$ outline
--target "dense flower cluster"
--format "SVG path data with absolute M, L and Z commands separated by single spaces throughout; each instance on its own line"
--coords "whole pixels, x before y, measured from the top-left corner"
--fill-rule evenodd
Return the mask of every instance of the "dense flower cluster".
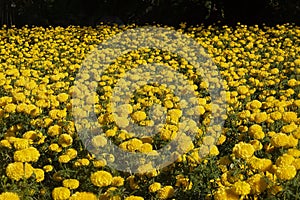
M 217 72 L 206 75 L 213 81 L 207 84 L 192 64 L 184 58 L 174 54 L 157 49 L 145 48 L 129 52 L 117 58 L 92 87 L 97 86 L 97 96 L 81 96 L 87 103 L 85 108 L 71 108 L 79 100 L 71 97 L 75 94 L 81 95 L 82 91 L 74 86 L 74 82 L 84 59 L 98 44 L 122 31 L 137 27 L 131 24 L 123 27 L 100 25 L 95 28 L 70 26 L 65 28 L 59 27 L 44 28 L 40 27 L 6 28 L 0 29 L 0 156 L 2 163 L 0 169 L 1 180 L 0 199 L 52 199 L 56 200 L 103 199 L 111 200 L 174 199 L 268 199 L 295 199 L 297 195 L 300 165 L 300 36 L 300 28 L 289 24 L 266 27 L 238 25 L 234 27 L 195 26 L 191 28 L 182 23 L 176 31 L 192 38 L 204 47 L 217 67 L 224 81 L 227 107 L 227 113 L 220 116 L 225 122 L 223 127 L 216 125 L 210 126 L 212 110 L 217 110 L 208 91 L 209 86 L 217 88 L 218 84 L 213 78 Z M 109 100 L 116 84 L 129 87 L 126 82 L 118 83 L 119 79 L 125 76 L 126 72 L 147 63 L 158 63 L 182 73 L 194 90 L 197 98 L 183 100 L 172 92 L 179 85 L 145 84 L 132 92 L 132 98 L 113 113 Z M 156 169 L 153 164 L 141 159 L 141 166 L 136 166 L 138 173 L 132 174 L 111 169 L 108 165 L 115 162 L 117 158 L 108 153 L 99 158 L 95 155 L 102 149 L 113 143 L 122 150 L 134 154 L 142 154 L 157 155 L 159 150 L 175 138 L 180 146 L 173 151 L 174 162 L 162 169 Z M 102 125 L 104 133 L 100 134 L 96 131 L 84 144 L 79 136 L 78 130 L 93 126 L 89 121 L 83 121 L 85 127 L 75 126 L 74 115 L 84 115 L 93 108 L 97 116 L 97 122 Z M 153 130 L 158 130 L 156 135 L 144 135 L 129 128 L 131 124 L 149 127 Z M 184 110 L 188 116 L 200 115 L 199 125 L 194 121 L 185 119 L 182 111 L 192 104 L 197 104 L 193 109 Z M 83 80 L 88 80 L 90 76 L 98 76 L 96 72 L 81 75 Z M 171 74 L 164 74 L 166 81 L 177 78 Z M 181 132 L 188 132 L 195 135 L 194 141 Z M 139 80 L 138 76 L 127 76 L 133 80 Z M 223 133 L 217 137 L 213 134 L 219 130 Z M 146 77 L 146 73 L 140 76 Z

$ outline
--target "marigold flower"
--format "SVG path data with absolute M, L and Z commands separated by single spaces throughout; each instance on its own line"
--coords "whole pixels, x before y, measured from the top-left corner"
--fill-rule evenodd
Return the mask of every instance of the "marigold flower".
M 283 154 L 283 155 L 277 158 L 276 162 L 276 166 L 278 167 L 286 165 L 291 165 L 295 159 L 294 157 L 288 154 Z
M 249 91 L 247 86 L 238 86 L 237 91 L 239 94 L 244 95 L 248 93 L 248 91 Z
M 43 169 L 45 172 L 49 172 L 53 170 L 53 166 L 51 165 L 45 165 L 43 168 Z
M 243 181 L 239 181 L 234 183 L 232 188 L 234 193 L 238 195 L 244 195 L 242 196 L 250 194 L 251 188 L 249 184 L 247 182 Z
M 173 196 L 175 191 L 174 192 L 174 188 L 171 186 L 165 186 L 158 190 L 158 198 L 164 200 L 162 199 L 167 199 Z
M 73 194 L 69 199 L 70 200 L 98 200 L 97 196 L 94 194 L 90 192 L 77 192 Z
M 283 126 L 281 129 L 282 132 L 285 133 L 291 133 L 297 129 L 297 125 L 293 122 L 288 125 Z
M 239 200 L 239 195 L 236 194 L 229 188 L 222 187 L 218 189 L 214 194 L 214 199 L 217 200 Z
M 66 150 L 65 155 L 67 155 L 71 158 L 69 159 L 73 159 L 76 158 L 77 154 L 77 151 L 75 149 L 71 148 L 70 148 Z
M 67 155 L 62 155 L 58 157 L 58 161 L 61 163 L 67 163 L 72 159 Z
M 253 168 L 260 171 L 264 172 L 268 170 L 272 167 L 272 161 L 268 159 L 262 158 L 252 157 L 249 161 L 250 164 L 252 168 Z
M 68 100 L 69 96 L 67 93 L 61 93 L 57 95 L 57 100 L 63 103 L 64 102 L 66 102 Z
M 161 190 L 161 184 L 159 182 L 155 182 L 151 184 L 148 188 L 149 192 L 154 193 L 152 192 L 157 192 L 160 188 Z
M 57 187 L 53 189 L 52 194 L 52 198 L 55 200 L 65 200 L 69 199 L 69 198 L 71 194 L 70 190 L 68 188 L 62 187 Z
M 295 166 L 291 165 L 285 165 L 275 168 L 276 170 L 276 175 L 279 179 L 284 180 L 289 180 L 293 179 L 296 175 L 297 174 L 297 170 L 296 170 Z
M 4 107 L 4 111 L 8 113 L 15 113 L 17 106 L 14 104 L 10 103 L 8 104 Z
M 72 135 L 71 137 L 69 134 L 61 134 L 59 137 L 58 141 L 59 145 L 61 145 L 63 147 L 67 147 L 71 145 L 72 145 L 73 141 Z
M 262 193 L 266 189 L 268 185 L 264 177 L 260 174 L 256 174 L 252 176 L 247 180 L 247 181 L 251 188 L 251 194 L 258 194 Z
M 286 134 L 282 133 L 277 133 L 279 134 L 274 134 L 276 135 L 272 136 L 271 140 L 271 144 L 276 147 L 284 147 L 288 144 L 289 140 L 289 138 Z
M 142 111 L 137 111 L 135 112 L 131 115 L 132 119 L 138 122 L 145 120 L 147 117 L 146 113 Z
M 40 182 L 44 180 L 44 171 L 41 169 L 35 168 L 33 171 L 33 172 L 35 176 L 36 182 Z
M 236 157 L 240 158 L 247 159 L 253 156 L 255 150 L 253 146 L 251 144 L 243 143 L 245 142 L 241 142 L 237 144 L 236 144 L 233 149 L 233 153 L 234 153 Z
M 17 162 L 37 162 L 40 156 L 40 155 L 39 151 L 35 148 L 34 147 L 30 147 L 25 149 L 15 151 L 14 156 L 14 160 Z
M 288 123 L 293 122 L 295 122 L 297 119 L 297 113 L 293 112 L 284 112 L 282 118 L 283 121 Z
M 191 181 L 189 181 L 189 178 L 186 178 L 182 175 L 177 175 L 176 177 L 176 181 L 175 186 L 179 187 L 183 187 L 185 191 L 186 190 L 190 190 L 192 189 L 192 185 L 193 185 Z
M 76 179 L 67 179 L 63 180 L 63 186 L 70 189 L 75 189 L 79 187 L 79 181 Z
M 256 113 L 254 119 L 256 123 L 260 123 L 265 122 L 268 118 L 268 116 L 266 112 L 259 112 L 261 113 Z
M 113 186 L 123 186 L 124 184 L 124 178 L 123 178 L 120 176 L 115 176 L 117 177 L 113 177 L 111 184 Z
M 58 125 L 52 125 L 54 126 L 50 126 L 48 129 L 48 133 L 47 131 L 48 135 L 49 135 L 53 137 L 57 135 L 61 134 L 62 130 L 62 128 Z
M 49 145 L 48 149 L 55 152 L 61 152 L 62 150 L 62 149 L 58 144 L 54 143 L 53 143 Z
M 18 194 L 11 192 L 4 192 L 0 194 L 0 200 L 20 200 L 19 196 L 18 195 Z
M 11 149 L 12 147 L 9 141 L 7 140 L 1 140 L 0 142 L 0 146 L 3 147 L 5 147 Z
M 131 196 L 125 198 L 124 200 L 144 200 L 144 198 L 139 196 L 135 196 L 131 195 Z
M 104 171 L 98 171 L 94 173 L 93 172 L 90 178 L 92 183 L 94 183 L 92 184 L 99 187 L 103 187 L 111 185 L 113 179 L 112 175 L 108 172 Z
M 93 161 L 93 163 L 94 167 L 98 168 L 106 166 L 107 163 L 105 159 L 101 159 Z
M 15 163 L 10 163 L 6 168 L 6 175 L 11 179 L 18 181 L 23 178 L 27 179 L 28 178 L 33 174 L 33 170 L 34 170 L 32 166 L 28 163 L 23 164 L 22 162 L 13 162 Z

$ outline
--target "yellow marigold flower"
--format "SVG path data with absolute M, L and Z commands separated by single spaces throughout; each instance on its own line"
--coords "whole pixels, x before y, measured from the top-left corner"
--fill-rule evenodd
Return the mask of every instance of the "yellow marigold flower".
M 107 143 L 107 139 L 102 135 L 98 135 L 94 137 L 93 136 L 92 143 L 94 147 L 102 147 L 106 145 Z
M 173 187 L 171 186 L 164 186 L 164 187 L 158 190 L 158 198 L 161 199 L 166 199 L 170 198 L 174 195 L 174 191 L 175 192 Z
M 0 146 L 3 147 L 5 147 L 11 149 L 12 147 L 9 141 L 7 140 L 1 140 L 0 142 Z
M 153 149 L 151 144 L 147 143 L 143 143 L 145 144 L 142 144 L 139 150 L 140 152 L 145 153 L 152 152 Z
M 281 112 L 277 111 L 270 113 L 270 118 L 273 120 L 279 120 L 283 117 L 282 116 Z
M 175 139 L 177 135 L 177 133 L 167 129 L 164 128 L 160 130 L 160 135 L 162 140 L 166 141 Z
M 53 143 L 49 145 L 48 149 L 55 152 L 61 152 L 62 150 L 62 149 L 58 144 L 54 143 Z
M 72 145 L 73 139 L 69 134 L 62 134 L 59 136 L 58 143 L 63 147 L 67 147 L 71 145 Z
M 283 126 L 281 129 L 282 132 L 285 133 L 291 133 L 297 129 L 297 125 L 293 122 L 291 124 Z
M 24 133 L 23 136 L 24 139 L 27 139 L 37 143 L 37 144 L 41 144 L 45 142 L 44 141 L 46 137 L 47 136 L 42 136 L 44 135 L 40 132 L 34 131 L 28 131 Z
M 34 147 L 30 147 L 25 149 L 15 151 L 14 156 L 14 160 L 17 162 L 37 162 L 40 156 L 40 155 L 39 151 L 35 148 Z
M 70 200 L 98 200 L 97 196 L 95 194 L 88 192 L 77 192 L 73 194 L 69 199 Z
M 57 95 L 57 100 L 63 103 L 64 102 L 66 102 L 68 100 L 69 96 L 67 93 L 61 93 Z
M 276 147 L 284 147 L 288 144 L 289 140 L 289 138 L 286 134 L 282 133 L 277 133 L 279 134 L 274 134 L 276 135 L 272 136 L 271 140 L 271 144 Z
M 260 113 L 256 113 L 254 119 L 256 123 L 261 123 L 267 120 L 268 118 L 268 116 L 266 112 L 258 112 Z
M 33 170 L 33 172 L 35 176 L 36 182 L 40 182 L 44 180 L 44 171 L 42 169 L 36 168 Z
M 295 148 L 291 149 L 288 149 L 287 154 L 292 156 L 295 157 L 300 157 L 300 150 Z
M 131 195 L 131 196 L 125 198 L 124 200 L 144 200 L 144 198 L 139 196 L 135 196 Z
M 63 180 L 63 186 L 70 189 L 77 189 L 79 186 L 79 181 L 76 179 L 67 179 Z
M 222 187 L 218 189 L 214 194 L 214 199 L 217 200 L 239 200 L 239 195 L 236 194 L 229 188 Z
M 296 139 L 300 139 L 300 126 L 297 126 L 299 127 L 295 129 L 292 133 L 292 134 Z M 300 123 L 299 122 L 299 124 L 300 124 Z
M 189 181 L 189 178 L 186 178 L 182 175 L 177 175 L 176 177 L 176 181 L 175 186 L 179 187 L 183 187 L 185 191 L 186 190 L 190 190 L 192 189 L 192 185 L 193 185 L 191 181 Z
M 210 153 L 209 154 L 213 156 L 215 156 L 219 155 L 219 151 L 217 146 L 216 145 L 212 145 L 210 148 Z
M 240 119 L 246 119 L 250 117 L 251 116 L 251 112 L 248 110 L 244 110 L 242 111 L 238 114 L 238 115 Z
M 256 174 L 252 176 L 247 180 L 247 181 L 251 188 L 251 194 L 258 194 L 262 193 L 266 189 L 268 185 L 264 177 L 260 174 Z
M 262 139 L 266 136 L 265 135 L 263 131 L 261 126 L 257 124 L 255 124 L 248 128 L 249 135 L 255 139 Z
M 232 189 L 235 194 L 240 195 L 244 195 L 242 196 L 250 194 L 251 189 L 250 184 L 246 183 L 248 182 L 242 181 L 237 181 L 239 182 L 235 182 L 233 185 Z
M 15 113 L 17 106 L 14 104 L 10 103 L 8 104 L 4 107 L 4 111 L 8 113 Z
M 297 174 L 297 170 L 296 170 L 295 166 L 291 165 L 285 165 L 283 166 L 278 167 L 274 168 L 276 169 L 276 175 L 279 179 L 284 180 L 289 180 L 293 179 L 296 175 Z
M 253 156 L 255 150 L 253 146 L 251 144 L 243 143 L 245 142 L 241 142 L 237 144 L 236 144 L 233 149 L 233 153 L 234 153 L 236 157 L 240 158 L 247 159 Z
M 48 127 L 52 124 L 53 120 L 53 119 L 47 117 L 47 118 L 44 119 L 44 124 L 43 122 L 44 127 Z
M 142 111 L 138 111 L 134 112 L 131 116 L 133 119 L 134 120 L 138 122 L 145 120 L 147 117 L 146 113 Z
M 48 135 L 49 135 L 53 137 L 57 135 L 61 134 L 62 130 L 62 128 L 58 125 L 52 125 L 54 126 L 50 126 L 48 129 L 48 133 L 47 131 Z
M 148 188 L 149 192 L 154 193 L 152 192 L 157 192 L 160 188 L 161 190 L 161 184 L 159 182 L 155 182 L 151 184 Z
M 140 188 L 138 184 L 136 182 L 133 175 L 131 176 L 130 176 L 125 180 L 128 181 L 129 181 L 130 188 L 133 190 L 136 190 Z
M 14 148 L 18 150 L 25 149 L 29 147 L 30 143 L 28 139 L 18 138 L 16 138 L 16 139 L 13 143 Z
M 51 165 L 45 165 L 43 168 L 44 171 L 47 172 L 51 172 L 53 170 L 53 166 Z
M 253 168 L 260 171 L 264 172 L 270 169 L 271 169 L 272 165 L 272 161 L 268 159 L 262 158 L 252 157 L 249 161 L 250 164 L 252 168 Z
M 11 179 L 18 181 L 23 178 L 28 178 L 33 174 L 33 170 L 34 170 L 32 166 L 28 163 L 23 164 L 22 162 L 14 162 L 9 164 L 6 169 L 6 175 Z
M 170 123 L 176 124 L 178 123 L 180 116 L 181 118 L 182 112 L 182 111 L 178 109 L 172 109 L 168 111 L 167 121 L 172 122 Z
M 69 198 L 71 194 L 70 190 L 68 188 L 62 187 L 57 187 L 53 189 L 52 194 L 52 198 L 55 200 L 65 200 L 69 199 Z
M 69 156 L 67 155 L 61 155 L 58 157 L 58 161 L 61 163 L 67 163 L 71 160 Z
M 282 118 L 283 121 L 288 123 L 293 122 L 295 122 L 297 119 L 297 113 L 293 112 L 284 112 Z
M 283 155 L 277 158 L 276 162 L 276 166 L 278 167 L 286 165 L 291 165 L 295 159 L 294 157 L 288 154 L 283 154 Z
M 106 131 L 105 134 L 107 137 L 112 137 L 116 135 L 116 130 L 112 129 L 110 129 Z
M 118 186 L 123 186 L 124 184 L 124 178 L 123 178 L 120 176 L 115 176 L 117 177 L 113 177 L 111 185 L 113 186 L 120 187 Z
M 25 109 L 25 113 L 31 115 L 33 117 L 35 117 L 39 115 L 41 110 L 36 106 L 32 104 L 28 104 L 30 105 L 27 105 Z
M 222 145 L 226 140 L 226 136 L 222 134 L 221 134 L 218 139 L 218 143 L 217 141 L 216 145 Z
M 105 159 L 101 159 L 93 161 L 93 163 L 94 167 L 98 168 L 106 166 L 107 163 Z
M 174 105 L 172 101 L 171 100 L 167 100 L 165 101 L 164 102 L 164 106 L 169 109 L 172 108 L 173 108 Z
M 139 150 L 143 144 L 141 140 L 134 138 L 132 139 L 127 141 L 120 144 L 120 148 L 121 148 L 130 152 L 133 152 Z
M 86 166 L 87 166 L 91 163 L 90 162 L 88 159 L 84 158 L 80 159 L 78 159 L 74 164 L 75 167 Z
M 260 150 L 264 147 L 263 146 L 262 143 L 258 140 L 254 140 L 250 141 L 250 144 L 254 147 L 255 151 Z
M 238 86 L 237 88 L 237 92 L 242 95 L 246 95 L 249 91 L 247 86 Z
M 98 171 L 94 173 L 93 172 L 90 178 L 92 183 L 96 186 L 101 187 L 103 187 L 111 185 L 113 179 L 112 175 L 108 172 L 104 171 Z
M 262 104 L 261 102 L 257 100 L 253 100 L 250 104 L 251 109 L 257 109 L 261 108 Z
M 18 195 L 18 194 L 11 192 L 4 192 L 0 194 L 0 200 L 20 200 L 19 196 Z
M 69 159 L 74 159 L 77 155 L 77 151 L 75 149 L 71 148 L 69 148 L 65 153 L 65 155 L 67 155 L 71 158 Z
M 294 160 L 292 164 L 296 169 L 297 170 L 299 170 L 300 168 L 300 158 L 298 158 Z

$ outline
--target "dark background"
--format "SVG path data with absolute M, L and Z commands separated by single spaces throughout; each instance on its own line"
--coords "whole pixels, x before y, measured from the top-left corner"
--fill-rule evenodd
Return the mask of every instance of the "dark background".
M 9 26 L 15 25 L 18 26 L 30 25 L 41 26 L 66 26 L 70 25 L 93 26 L 98 24 L 102 21 L 106 23 L 129 24 L 135 23 L 141 25 L 157 23 L 167 25 L 177 26 L 180 22 L 187 22 L 188 25 L 194 25 L 203 23 L 208 24 L 234 25 L 238 22 L 250 25 L 257 24 L 276 25 L 274 24 L 293 23 L 299 26 L 300 18 L 300 0 L 0 0 L 0 25 L 5 24 Z

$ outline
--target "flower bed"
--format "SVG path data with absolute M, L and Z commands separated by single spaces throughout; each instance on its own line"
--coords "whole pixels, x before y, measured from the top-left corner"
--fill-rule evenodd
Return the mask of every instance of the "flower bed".
M 99 82 L 97 96 L 92 100 L 99 123 L 105 127 L 105 137 L 97 134 L 91 138 L 89 145 L 100 148 L 108 144 L 108 139 L 125 151 L 139 153 L 152 154 L 176 137 L 181 116 L 180 109 L 182 103 L 169 88 L 158 84 L 148 84 L 134 91 L 134 98 L 124 108 L 134 122 L 144 126 L 150 126 L 154 123 L 147 117 L 149 108 L 155 103 L 161 105 L 168 113 L 166 124 L 156 136 L 150 137 L 137 136 L 130 132 L 125 131 L 114 123 L 114 116 L 108 103 L 115 84 L 129 70 L 143 63 L 158 63 L 170 66 L 185 75 L 196 90 L 198 101 L 197 112 L 201 117 L 200 125 L 197 129 L 196 140 L 181 140 L 188 152 L 179 156 L 175 162 L 162 169 L 155 169 L 150 163 L 140 167 L 140 173 L 134 174 L 113 169 L 107 165 L 114 162 L 115 156 L 107 154 L 105 158 L 98 159 L 93 153 L 89 152 L 76 131 L 73 115 L 74 93 L 78 92 L 74 86 L 77 73 L 88 53 L 103 41 L 122 31 L 136 27 L 133 25 L 120 27 L 100 25 L 95 28 L 70 26 L 65 28 L 59 27 L 43 28 L 39 27 L 7 28 L 3 27 L 0 31 L 0 158 L 2 163 L 0 167 L 0 199 L 53 199 L 57 200 L 96 199 L 126 200 L 151 199 L 265 199 L 294 199 L 298 198 L 300 159 L 300 151 L 298 142 L 300 132 L 300 28 L 287 24 L 274 27 L 265 27 L 238 25 L 234 28 L 224 26 L 220 28 L 210 26 L 187 27 L 183 23 L 177 31 L 195 39 L 199 44 L 205 48 L 218 68 L 225 83 L 227 110 L 223 127 L 209 127 L 215 130 L 222 129 L 222 133 L 218 138 L 205 135 L 210 122 L 212 108 L 210 95 L 207 91 L 208 85 L 186 60 L 171 53 L 155 49 L 142 49 L 130 52 L 118 58 Z M 202 157 L 198 153 L 207 151 L 208 156 Z

